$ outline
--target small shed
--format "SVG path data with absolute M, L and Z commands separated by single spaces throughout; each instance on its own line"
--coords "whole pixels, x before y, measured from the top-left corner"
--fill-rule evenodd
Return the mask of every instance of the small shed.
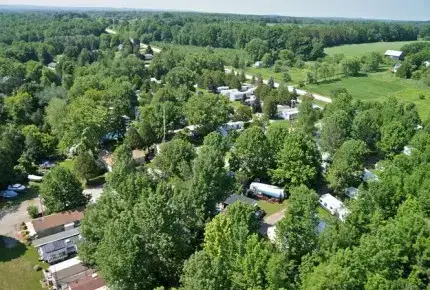
M 385 52 L 385 56 L 390 58 L 392 59 L 399 60 L 403 60 L 404 58 L 404 53 L 401 51 L 392 50 L 388 50 Z
M 250 205 L 254 207 L 258 206 L 257 205 L 257 203 L 255 200 L 242 195 L 232 194 L 223 202 L 222 207 L 223 209 L 227 207 L 227 206 L 239 201 Z

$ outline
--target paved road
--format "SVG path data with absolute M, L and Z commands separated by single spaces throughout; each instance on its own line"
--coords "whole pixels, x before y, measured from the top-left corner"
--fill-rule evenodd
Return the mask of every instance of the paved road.
M 277 223 L 282 220 L 285 215 L 286 209 L 284 209 L 264 218 L 263 222 L 260 228 L 260 233 L 264 235 L 267 235 L 267 229 L 272 226 L 273 226 Z
M 308 93 L 307 91 L 299 89 L 296 89 L 297 94 L 300 96 L 307 95 L 305 94 L 310 94 L 317 100 L 328 103 L 332 103 L 332 102 L 331 98 L 317 94 L 312 93 Z M 288 86 L 288 90 L 291 92 L 294 92 L 292 91 L 296 88 L 293 86 Z M 248 74 L 247 74 L 244 76 L 248 79 L 252 79 L 253 76 Z M 276 88 L 279 87 L 279 83 L 276 83 L 275 81 L 274 85 Z M 229 73 L 232 71 L 229 69 L 225 69 L 226 74 L 227 73 Z M 268 80 L 263 80 L 263 83 L 267 84 L 268 82 Z
M 27 207 L 30 205 L 37 205 L 40 209 L 40 202 L 39 197 L 28 200 L 26 200 L 19 204 L 5 209 L 0 210 L 0 235 L 6 235 L 4 236 L 14 237 L 18 229 L 20 224 L 29 220 L 30 218 L 27 212 Z

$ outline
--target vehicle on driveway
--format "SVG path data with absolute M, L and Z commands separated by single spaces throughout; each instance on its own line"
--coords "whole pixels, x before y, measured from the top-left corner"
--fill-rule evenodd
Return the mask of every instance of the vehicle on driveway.
M 3 190 L 5 191 L 0 191 L 0 196 L 4 198 L 13 198 L 18 196 L 18 193 L 14 191 L 8 190 Z
M 25 191 L 26 187 L 24 185 L 18 184 L 12 184 L 14 185 L 9 185 L 7 189 L 11 191 L 20 192 Z

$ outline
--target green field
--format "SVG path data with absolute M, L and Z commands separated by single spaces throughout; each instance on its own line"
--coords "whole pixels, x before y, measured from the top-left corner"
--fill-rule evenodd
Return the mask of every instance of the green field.
M 259 74 L 266 80 L 272 77 L 274 78 L 276 82 L 282 82 L 283 73 L 275 73 L 272 68 L 260 68 L 248 67 L 250 68 L 246 68 L 246 73 L 250 75 L 254 75 L 256 76 Z M 307 71 L 306 69 L 300 69 L 293 67 L 291 67 L 289 72 L 291 76 L 292 80 L 290 83 L 295 84 L 306 79 L 306 75 Z
M 414 42 L 412 41 L 402 41 L 398 42 L 382 42 L 370 43 L 360 44 L 344 45 L 332 47 L 327 48 L 324 50 L 326 54 L 330 56 L 336 54 L 343 54 L 346 56 L 352 56 L 359 57 L 365 54 L 372 52 L 376 52 L 384 54 L 386 50 L 400 50 L 403 45 Z
M 367 76 L 359 77 L 342 78 L 337 80 L 318 84 L 310 84 L 305 87 L 305 90 L 321 94 L 326 96 L 330 96 L 333 90 L 339 88 L 344 88 L 355 98 L 365 101 L 382 101 L 389 96 L 394 96 L 406 102 L 414 102 L 417 106 L 418 111 L 422 118 L 427 118 L 430 113 L 430 88 L 419 81 L 403 79 L 401 79 L 388 72 L 379 72 L 377 73 L 372 73 Z M 420 95 L 424 95 L 426 99 L 420 99 Z
M 41 284 L 38 282 L 43 278 L 42 271 L 36 271 L 32 268 L 36 265 L 39 265 L 47 269 L 47 264 L 38 261 L 38 255 L 34 247 L 27 247 L 23 244 L 19 243 L 14 247 L 10 249 L 3 246 L 0 239 L 0 289 L 5 290 L 16 290 L 20 289 L 31 290 L 38 290 L 42 289 Z

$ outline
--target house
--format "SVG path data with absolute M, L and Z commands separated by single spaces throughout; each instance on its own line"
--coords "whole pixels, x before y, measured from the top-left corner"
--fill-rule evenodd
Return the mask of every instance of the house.
M 263 62 L 261 61 L 256 61 L 253 66 L 253 67 L 257 68 L 261 68 L 263 66 Z
M 228 132 L 235 130 L 243 130 L 245 126 L 245 122 L 241 121 L 237 121 L 235 122 L 229 122 L 222 125 L 217 128 L 217 130 L 223 137 L 228 135 Z
M 388 50 L 385 52 L 385 56 L 386 56 L 392 59 L 397 60 L 403 60 L 404 58 L 404 53 L 401 51 L 392 50 Z
M 80 227 L 74 228 L 72 223 L 69 230 L 63 231 L 52 235 L 37 239 L 32 242 L 38 253 L 41 260 L 45 261 L 49 263 L 54 263 L 64 259 L 68 257 L 68 256 L 77 252 L 77 243 L 81 240 Z
M 396 64 L 395 64 L 392 70 L 393 73 L 397 73 L 398 70 L 401 66 L 402 65 L 398 63 Z
M 249 189 L 253 194 L 266 196 L 267 197 L 274 198 L 280 200 L 284 199 L 285 195 L 284 191 L 282 188 L 272 185 L 265 184 L 256 182 L 252 182 L 250 185 Z
M 349 211 L 341 201 L 330 194 L 324 194 L 319 198 L 319 202 L 323 208 L 324 208 L 328 211 L 333 215 L 338 217 L 343 223 L 349 213 Z
M 78 209 L 67 211 L 46 216 L 38 218 L 26 223 L 29 232 L 29 236 L 35 238 L 39 239 L 45 237 L 68 230 L 75 227 L 78 227 L 84 215 L 84 208 L 78 208 Z
M 242 195 L 233 194 L 227 198 L 222 204 L 222 209 L 224 209 L 229 205 L 234 204 L 234 203 L 239 201 L 250 205 L 254 207 L 258 206 L 257 205 L 257 201 L 255 201 L 255 200 Z
M 345 189 L 345 193 L 348 197 L 353 199 L 357 199 L 357 197 L 359 190 L 357 188 L 353 187 L 349 187 Z
M 278 117 L 287 120 L 292 120 L 298 117 L 299 112 L 298 108 L 291 108 L 287 106 L 278 105 L 277 107 Z
M 45 283 L 52 289 L 64 290 L 69 289 L 69 284 L 71 284 L 95 273 L 95 270 L 87 267 L 83 265 L 81 261 L 77 257 L 70 259 L 51 266 L 46 270 L 43 271 Z
M 92 275 L 85 276 L 85 277 L 76 281 L 69 283 L 68 286 L 67 290 L 106 290 L 108 289 L 105 284 L 105 282 L 97 273 L 93 273 Z

